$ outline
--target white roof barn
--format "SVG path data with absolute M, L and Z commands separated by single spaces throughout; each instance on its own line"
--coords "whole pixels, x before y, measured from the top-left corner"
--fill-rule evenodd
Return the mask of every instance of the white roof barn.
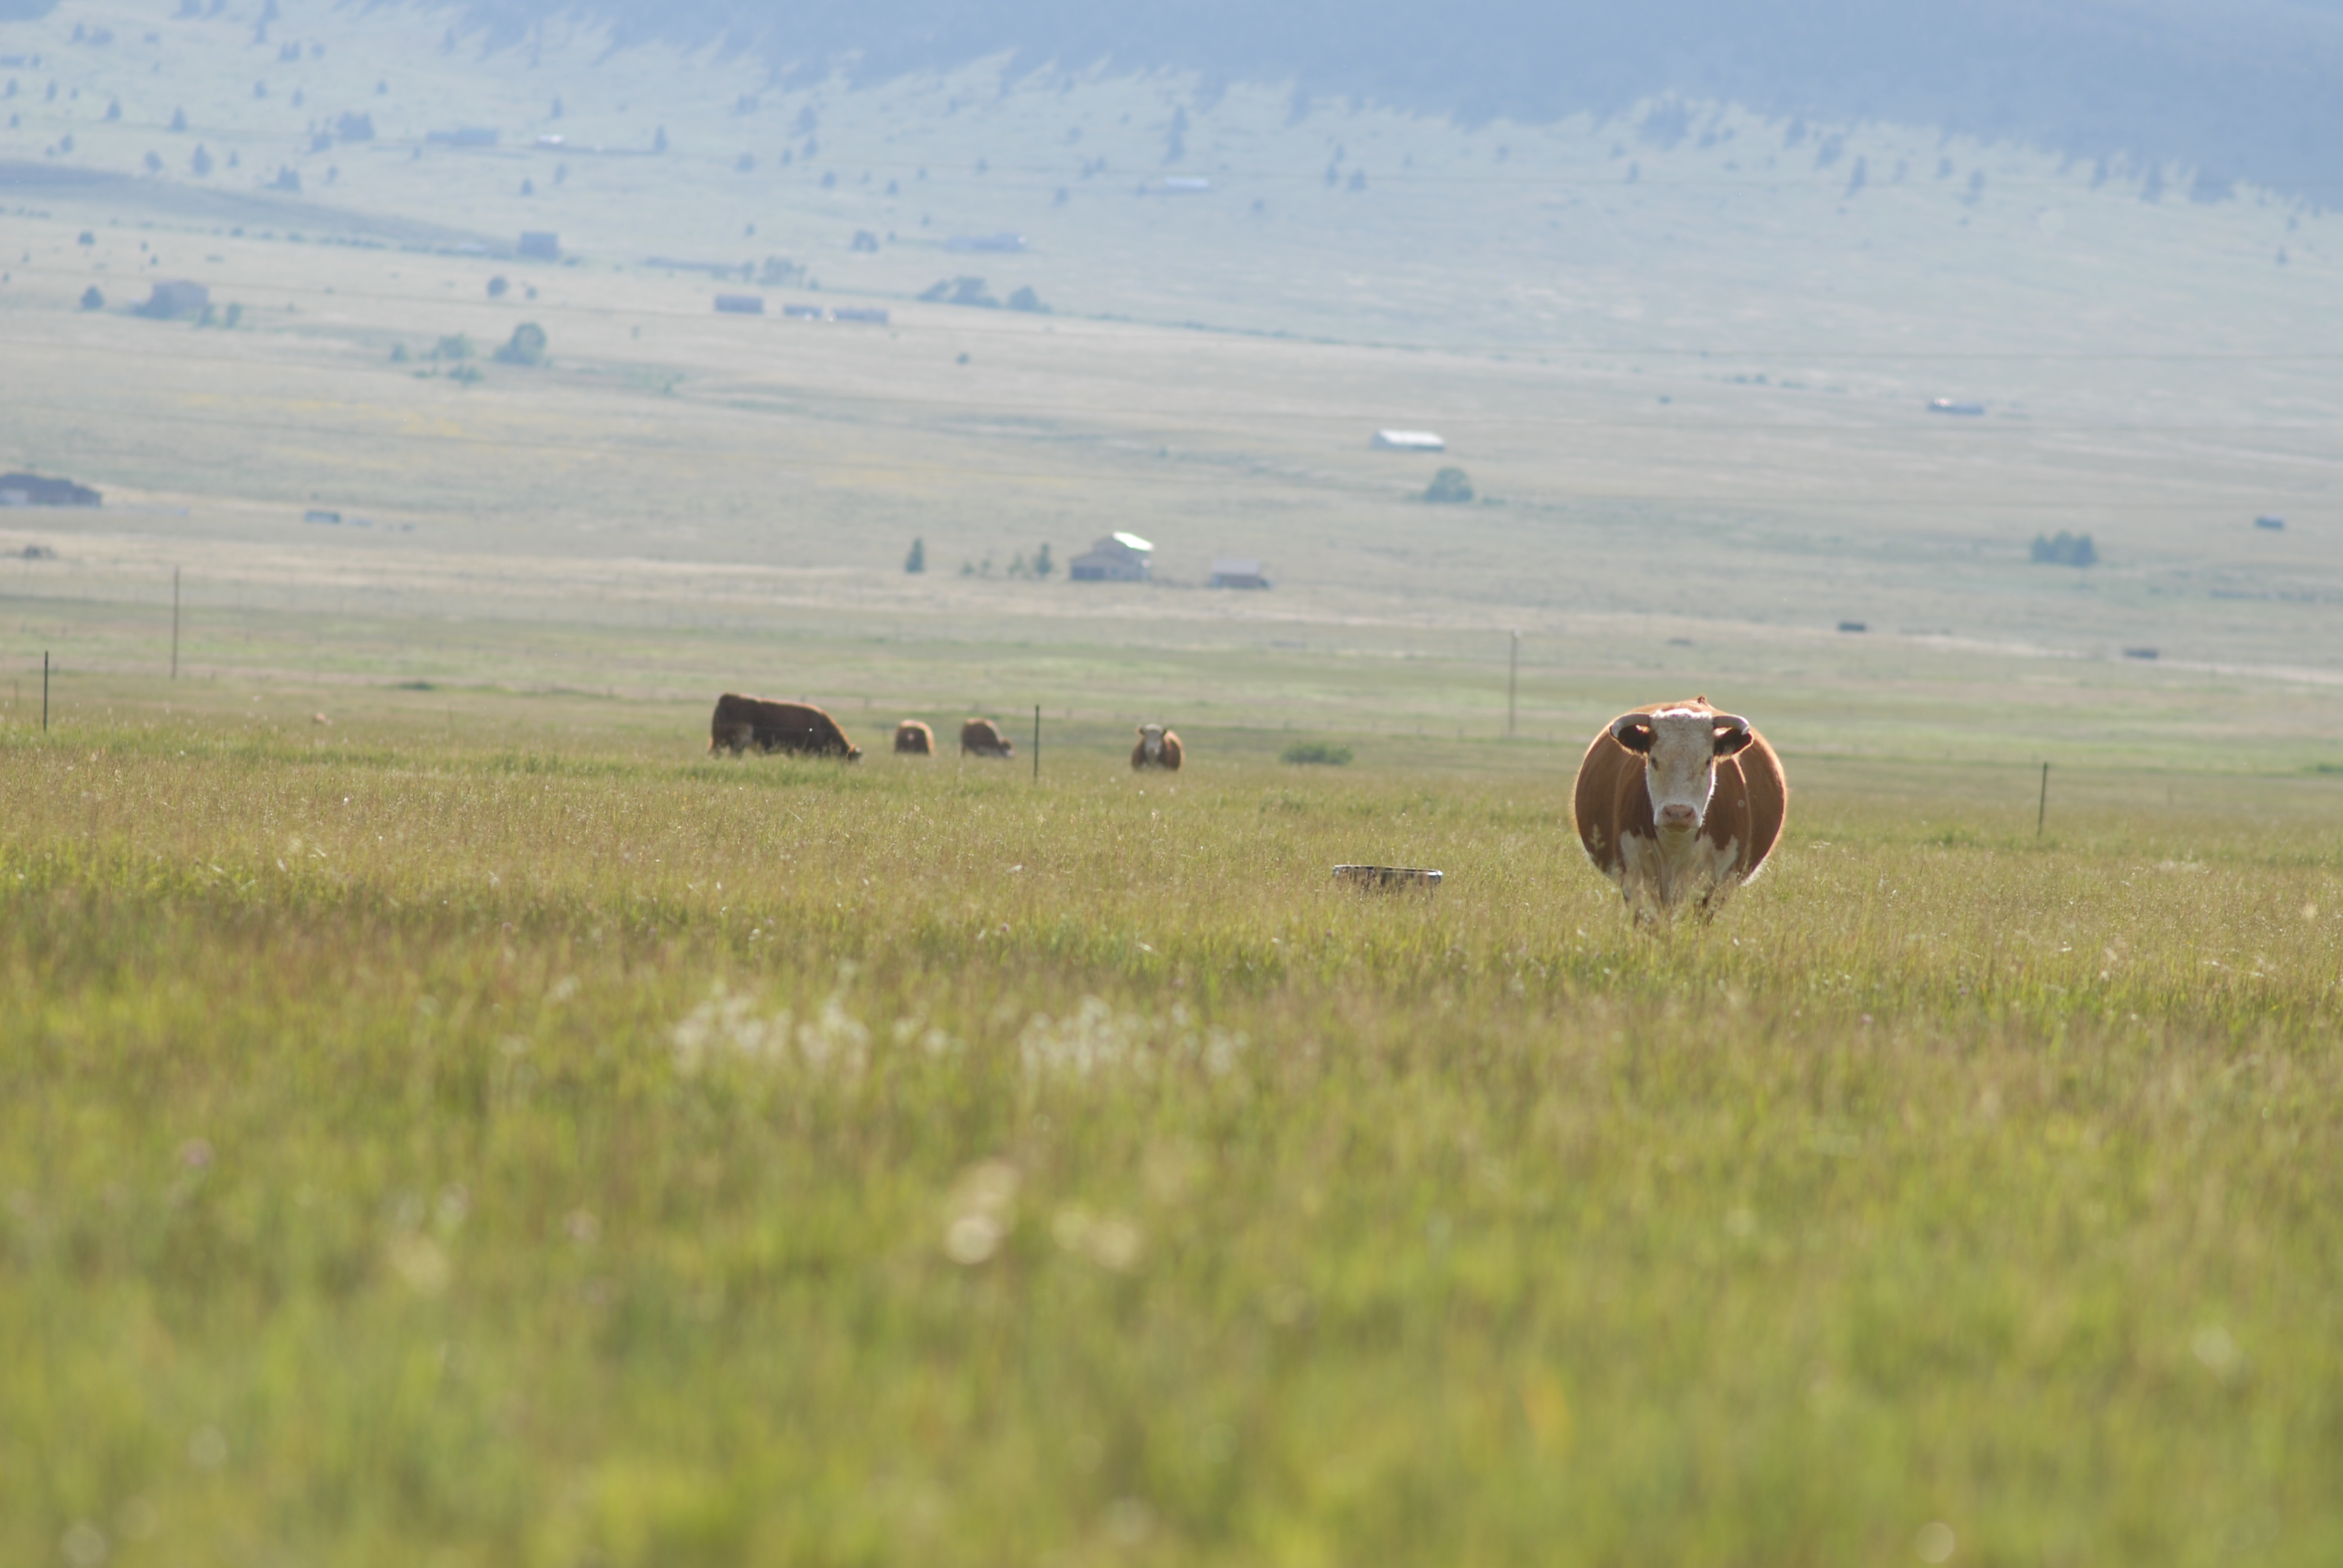
M 1384 450 L 1440 452 L 1446 449 L 1445 439 L 1432 432 L 1387 429 L 1376 431 L 1371 443 L 1373 449 Z
M 1257 559 L 1236 558 L 1215 558 L 1212 562 L 1212 572 L 1208 586 L 1216 588 L 1265 588 L 1271 586 L 1265 577 L 1262 563 Z

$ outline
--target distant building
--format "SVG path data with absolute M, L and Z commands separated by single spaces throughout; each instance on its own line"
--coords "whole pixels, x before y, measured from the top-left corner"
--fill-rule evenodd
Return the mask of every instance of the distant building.
M 167 319 L 201 313 L 210 303 L 206 286 L 186 280 L 166 280 L 154 283 L 149 299 L 134 308 L 134 314 L 157 319 Z
M 1200 194 L 1209 192 L 1212 187 L 1210 178 L 1189 176 L 1166 176 L 1161 183 L 1161 189 L 1166 194 Z
M 1238 558 L 1216 558 L 1213 561 L 1208 586 L 1217 588 L 1249 589 L 1266 589 L 1272 586 L 1263 574 L 1262 563 L 1259 560 Z
M 828 314 L 823 307 L 801 303 L 785 303 L 781 309 L 784 318 L 820 321 L 827 318 Z
M 545 231 L 523 231 L 518 238 L 518 254 L 526 258 L 557 261 L 561 257 L 558 234 Z
M 1418 452 L 1441 452 L 1446 449 L 1445 439 L 1431 432 L 1386 429 L 1376 431 L 1371 442 L 1372 449 Z
M 946 249 L 957 252 L 1014 253 L 1025 251 L 1030 244 L 1025 236 L 1004 231 L 987 235 L 952 236 L 946 241 Z
M 765 310 L 765 301 L 762 296 L 740 294 L 718 294 L 714 300 L 714 309 L 719 313 L 761 315 Z
M 1927 406 L 1928 412 L 1956 416 L 1977 417 L 1986 414 L 1986 407 L 1980 402 L 1946 398 L 1932 399 Z
M 2286 526 L 2285 518 L 2281 516 L 2270 515 L 2260 515 L 2254 519 L 2254 526 L 2258 528 L 2276 531 L 2284 529 Z
M 694 260 L 655 256 L 646 258 L 643 266 L 674 271 L 691 271 L 703 272 L 719 278 L 729 277 L 737 275 L 744 281 L 750 279 L 756 271 L 752 265 Z
M 427 143 L 463 147 L 493 147 L 498 144 L 500 134 L 497 129 L 479 127 L 459 127 L 455 129 L 428 131 L 426 137 Z
M 1074 581 L 1151 581 L 1151 543 L 1128 532 L 1117 532 L 1099 539 L 1089 551 L 1074 558 L 1069 564 L 1069 578 Z
M 340 525 L 343 520 L 341 514 L 337 510 L 312 508 L 305 511 L 304 523 L 317 525 Z
M 24 472 L 0 473 L 0 506 L 12 507 L 47 506 L 74 506 L 95 507 L 101 505 L 101 493 L 66 479 L 43 477 Z
M 890 319 L 890 313 L 886 308 L 870 307 L 839 307 L 832 309 L 831 317 L 834 321 L 887 326 Z

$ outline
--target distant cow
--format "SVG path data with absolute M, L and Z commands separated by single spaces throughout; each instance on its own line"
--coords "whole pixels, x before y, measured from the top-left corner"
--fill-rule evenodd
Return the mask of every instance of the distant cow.
M 1131 765 L 1136 771 L 1152 768 L 1177 772 L 1182 767 L 1183 757 L 1182 743 L 1176 734 L 1161 724 L 1139 726 L 1139 739 L 1131 755 Z
M 895 753 L 925 756 L 932 756 L 935 750 L 934 735 L 930 726 L 920 721 L 906 719 L 899 723 L 894 734 L 893 748 Z
M 1006 759 L 1014 757 L 1013 745 L 990 719 L 972 718 L 964 722 L 960 734 L 960 750 L 962 755 Z
M 766 700 L 728 692 L 719 699 L 711 721 L 710 752 L 729 749 L 736 755 L 752 747 L 762 752 L 783 751 L 857 760 L 861 754 L 833 719 L 820 708 L 808 704 Z
M 1574 814 L 1584 846 L 1595 865 L 1616 883 L 1639 920 L 1648 920 L 1687 901 L 1707 916 L 1738 886 L 1755 877 L 1779 839 L 1785 817 L 1787 789 L 1778 757 L 1745 719 L 1717 710 L 1699 696 L 1688 702 L 1654 704 L 1623 715 L 1594 738 L 1581 765 L 1574 791 Z

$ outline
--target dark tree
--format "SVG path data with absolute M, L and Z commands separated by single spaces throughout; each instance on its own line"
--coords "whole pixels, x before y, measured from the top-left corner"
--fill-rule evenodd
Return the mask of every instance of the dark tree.
M 1439 469 L 1422 498 L 1425 502 L 1438 504 L 1456 504 L 1471 502 L 1475 497 L 1466 472 L 1460 467 L 1448 467 Z
M 517 326 L 508 343 L 497 351 L 494 357 L 500 363 L 528 367 L 542 367 L 547 361 L 549 340 L 544 329 L 537 324 L 525 322 Z

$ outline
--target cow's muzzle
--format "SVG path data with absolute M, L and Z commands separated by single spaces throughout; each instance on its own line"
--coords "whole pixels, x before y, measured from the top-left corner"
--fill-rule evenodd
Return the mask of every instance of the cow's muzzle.
M 1663 805 L 1656 813 L 1656 824 L 1664 830 L 1677 833 L 1687 832 L 1697 829 L 1700 824 L 1699 813 L 1693 806 L 1680 802 Z

